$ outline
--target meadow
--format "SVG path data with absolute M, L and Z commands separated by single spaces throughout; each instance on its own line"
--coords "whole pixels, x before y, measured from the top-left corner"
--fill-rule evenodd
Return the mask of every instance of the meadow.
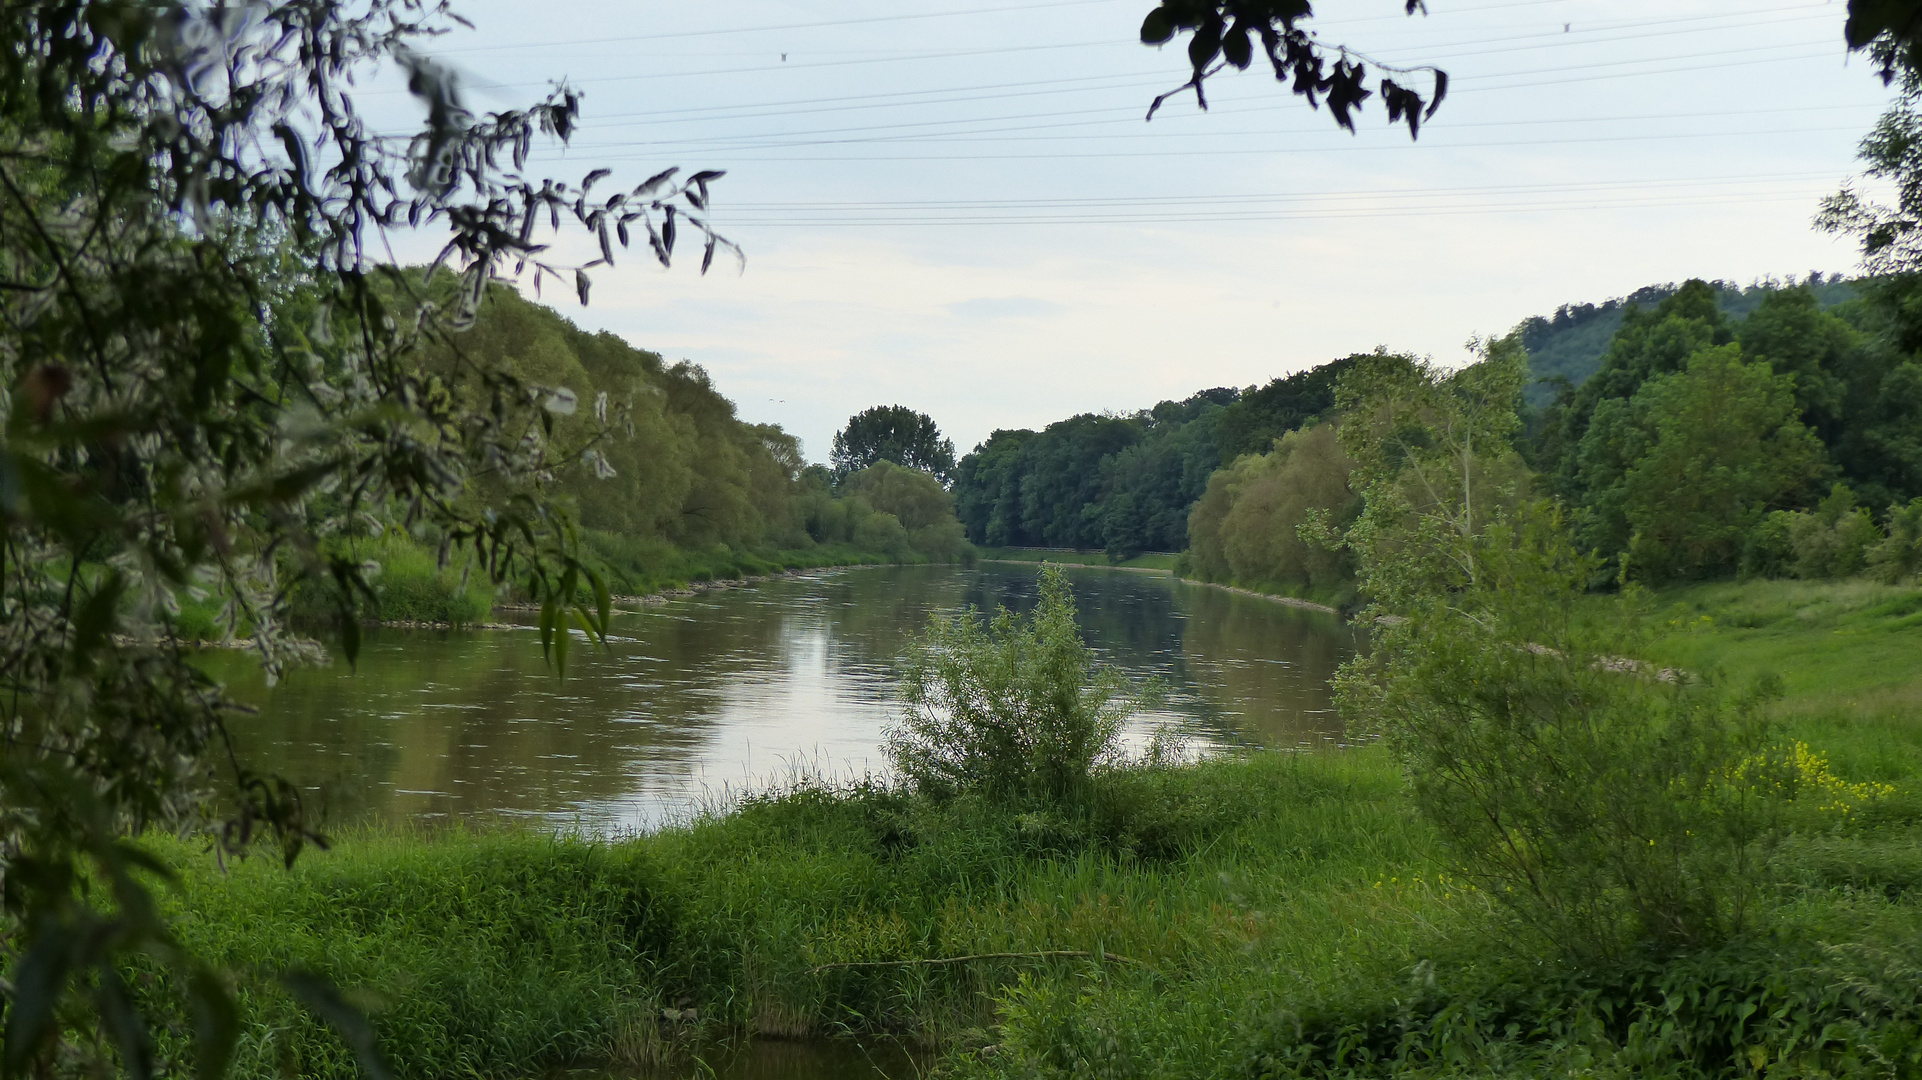
M 1774 710 L 1780 740 L 1803 743 L 1806 789 L 1758 860 L 1765 909 L 1742 937 L 1677 960 L 1576 965 L 1530 943 L 1490 895 L 1460 878 L 1438 836 L 1414 811 L 1399 766 L 1378 742 L 1330 752 L 1276 753 L 1107 771 L 1077 809 L 1012 811 L 962 798 L 937 803 L 876 783 L 836 789 L 802 780 L 650 835 L 598 840 L 513 831 L 386 831 L 344 835 L 288 870 L 264 856 L 222 869 L 192 845 L 154 840 L 182 881 L 170 898 L 184 943 L 242 974 L 241 1076 L 356 1073 L 344 1042 L 277 988 L 272 972 L 306 968 L 332 979 L 370 1014 L 399 1076 L 529 1075 L 562 1065 L 640 1066 L 723 1040 L 892 1034 L 921 1044 L 935 1074 L 965 1077 L 1455 1075 L 1913 1075 L 1922 1065 L 1922 843 L 1921 590 L 1865 582 L 1702 585 L 1658 595 L 1660 660 L 1738 680 L 1773 671 L 1787 688 Z M 180 1054 L 190 1022 L 181 1014 L 162 1040 Z M 157 1008 L 169 1009 L 164 977 L 147 985 Z

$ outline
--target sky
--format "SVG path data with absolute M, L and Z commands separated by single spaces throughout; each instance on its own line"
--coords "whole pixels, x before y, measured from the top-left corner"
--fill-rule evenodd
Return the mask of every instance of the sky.
M 1854 244 L 1811 228 L 1820 198 L 1852 177 L 1856 144 L 1891 98 L 1865 58 L 1845 54 L 1840 0 L 1428 0 L 1428 14 L 1405 17 L 1399 0 L 1325 0 L 1313 24 L 1322 40 L 1392 65 L 1436 64 L 1450 73 L 1448 98 L 1415 142 L 1371 101 L 1351 136 L 1257 68 L 1212 79 L 1208 112 L 1179 96 L 1145 122 L 1148 102 L 1185 81 L 1183 41 L 1157 50 L 1137 41 L 1150 0 L 835 0 L 738 0 L 712 6 L 644 0 L 461 0 L 456 9 L 474 24 L 428 50 L 460 73 L 474 109 L 523 106 L 559 79 L 584 92 L 582 129 L 566 148 L 543 151 L 529 168 L 572 180 L 601 165 L 629 187 L 667 165 L 728 171 L 714 187 L 713 222 L 748 253 L 743 272 L 721 259 L 705 278 L 687 258 L 665 272 L 639 248 L 597 273 L 590 307 L 550 288 L 544 297 L 579 325 L 706 368 L 748 421 L 780 423 L 819 462 L 850 414 L 897 402 L 930 414 L 964 453 L 998 428 L 1038 427 L 1083 411 L 1131 411 L 1221 385 L 1248 387 L 1377 345 L 1461 364 L 1472 336 L 1504 333 L 1526 317 L 1694 276 L 1737 281 L 1853 269 Z M 403 94 L 371 89 L 362 106 L 399 117 L 412 107 Z M 431 258 L 425 238 L 396 238 L 402 259 Z M 569 240 L 554 255 L 584 263 L 596 253 Z

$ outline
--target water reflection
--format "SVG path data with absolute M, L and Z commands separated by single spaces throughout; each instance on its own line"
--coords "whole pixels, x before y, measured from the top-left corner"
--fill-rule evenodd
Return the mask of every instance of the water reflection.
M 893 668 L 904 642 L 936 609 L 1003 604 L 1022 611 L 1036 600 L 1033 568 L 989 563 L 973 571 L 927 567 L 848 570 L 710 594 L 616 617 L 610 649 L 575 648 L 564 680 L 548 673 L 532 630 L 459 632 L 389 631 L 371 634 L 356 671 L 345 666 L 297 671 L 270 691 L 245 657 L 211 654 L 207 664 L 261 711 L 235 728 L 249 760 L 308 783 L 330 820 L 521 816 L 595 829 L 647 826 L 733 788 L 757 787 L 797 765 L 848 776 L 884 767 L 875 747 L 893 711 Z M 1160 674 L 1171 690 L 1165 711 L 1142 726 L 1175 725 L 1202 747 L 1235 744 L 1289 745 L 1339 734 L 1328 699 L 1327 676 L 1352 647 L 1351 635 L 1336 620 L 1153 575 L 1087 569 L 1072 574 L 1083 626 L 1102 656 L 1137 677 Z

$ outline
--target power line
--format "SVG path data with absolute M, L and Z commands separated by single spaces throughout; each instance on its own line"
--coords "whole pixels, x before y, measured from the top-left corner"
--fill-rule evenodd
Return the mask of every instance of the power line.
M 1545 203 L 1518 203 L 1508 200 L 1470 205 L 1440 205 L 1420 204 L 1355 207 L 1334 206 L 1287 210 L 1204 213 L 1109 214 L 986 217 L 982 216 L 910 217 L 849 216 L 836 218 L 782 219 L 747 219 L 729 222 L 730 228 L 769 228 L 969 226 L 1158 224 L 1167 225 L 1218 221 L 1251 222 L 1348 220 L 1418 216 L 1426 218 L 1489 214 L 1553 213 L 1576 211 L 1618 210 L 1765 204 L 1810 201 L 1818 195 L 1812 191 L 1737 195 L 1714 193 L 1666 198 L 1580 200 Z
M 1834 180 L 1829 172 L 1746 174 L 1700 177 L 1551 182 L 1440 188 L 1396 188 L 1365 191 L 1343 190 L 1129 196 L 1095 196 L 879 201 L 869 199 L 845 201 L 730 203 L 729 212 L 781 210 L 932 209 L 991 209 L 1093 206 L 1129 206 L 1183 204 L 1305 202 L 1332 198 L 1379 199 L 1478 197 L 1493 195 L 1566 194 L 1593 191 L 1642 191 L 1683 188 L 1752 186 Z
M 626 42 L 805 29 L 817 29 L 922 19 L 1033 11 L 1040 9 L 1112 3 L 1116 0 L 1062 0 L 1058 2 L 941 12 L 919 13 L 750 27 L 727 27 L 693 31 L 673 31 L 660 33 L 563 41 L 471 46 L 434 50 L 434 55 L 450 55 L 476 52 L 522 50 L 613 44 Z M 1516 0 L 1511 2 L 1456 9 L 1441 14 L 1467 14 L 1520 7 L 1537 7 L 1571 0 Z M 1406 21 L 1407 17 L 1390 15 L 1333 21 L 1325 24 L 1336 28 L 1385 21 Z
M 1117 0 L 1056 0 L 1049 2 L 938 12 L 929 12 L 761 26 L 684 31 L 672 31 L 622 37 L 605 37 L 554 42 L 518 43 L 493 46 L 473 46 L 435 51 L 436 55 L 490 51 L 537 49 L 605 44 L 633 41 L 686 38 L 790 30 L 827 28 L 952 17 L 963 17 L 1014 12 L 1029 12 L 1042 9 L 1112 4 Z
M 1115 89 L 1121 86 L 1089 86 L 1063 90 L 1043 90 L 1042 86 L 1099 82 L 1120 83 L 1145 87 L 1165 85 L 1171 77 L 1168 73 L 1159 72 L 1147 75 L 1107 75 L 919 91 L 906 91 L 877 95 L 851 95 L 806 100 L 605 114 L 591 117 L 595 127 L 623 127 L 638 124 L 702 123 L 935 105 Z M 1702 27 L 1601 39 L 1585 39 L 1466 55 L 1487 55 L 1496 52 L 1587 45 L 1720 30 L 1724 27 Z M 1763 24 L 1772 26 L 1808 20 L 1828 13 L 1819 11 Z M 924 97 L 943 94 L 966 95 L 905 102 L 875 100 L 879 98 Z M 1730 15 L 1714 15 L 1673 21 L 1728 20 Z M 1544 35 L 1533 34 L 1515 38 L 1494 38 L 1487 41 L 1520 40 Z M 839 107 L 821 109 L 800 107 L 825 103 Z M 1804 7 L 1777 9 L 1783 12 L 1807 12 Z M 1629 24 L 1636 26 L 1665 25 L 1660 21 Z M 975 94 L 991 90 L 1013 90 L 1009 93 Z M 631 123 L 607 123 L 631 118 Z M 1555 40 L 1565 35 L 1551 34 Z
M 833 162 L 854 164 L 882 162 L 979 162 L 983 161 L 1193 157 L 1379 152 L 1424 149 L 1432 151 L 1520 146 L 1584 145 L 1692 139 L 1772 137 L 1810 133 L 1834 133 L 1832 126 L 1743 132 L 1652 133 L 1620 136 L 1553 139 L 1532 138 L 1475 142 L 1448 142 L 1429 140 L 1419 144 L 1397 142 L 1380 145 L 1299 146 L 1156 151 L 1102 151 L 1028 154 L 902 155 L 827 156 L 730 157 L 724 164 L 755 162 Z M 595 161 L 603 163 L 659 159 L 658 153 L 648 158 L 637 156 L 596 156 Z M 738 149 L 758 151 L 769 148 L 744 147 Z
M 914 138 L 930 140 L 936 137 L 1007 133 L 1100 123 L 1139 124 L 1138 109 L 1106 105 L 1098 108 L 1025 113 L 1001 116 L 912 121 L 774 133 L 721 134 L 679 138 L 599 141 L 574 144 L 575 150 L 592 151 L 637 146 L 682 147 L 723 151 L 731 149 L 777 149 L 782 147 L 869 143 Z M 1082 120 L 1075 124 L 1029 125 L 950 132 L 927 132 L 919 136 L 879 134 L 884 132 L 1032 120 L 1051 120 L 1073 117 L 1112 117 L 1108 120 Z M 1694 59 L 1714 53 L 1687 56 L 1563 66 L 1489 76 L 1493 78 L 1622 67 L 1630 65 Z M 1213 115 L 1234 115 L 1294 108 L 1295 101 L 1281 100 L 1234 108 L 1216 108 Z M 807 137 L 859 133 L 858 137 L 801 141 Z M 1738 64 L 1692 65 L 1685 70 L 1695 71 Z M 1462 88 L 1461 93 L 1481 89 L 1513 89 L 1517 87 L 1480 88 L 1472 85 Z M 1785 46 L 1767 46 L 1740 52 L 1767 51 Z M 1765 59 L 1769 60 L 1800 58 L 1795 56 Z

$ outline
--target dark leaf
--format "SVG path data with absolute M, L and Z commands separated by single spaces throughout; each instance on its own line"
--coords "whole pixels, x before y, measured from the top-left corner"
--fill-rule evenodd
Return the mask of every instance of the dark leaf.
M 4 1053 L 0 1059 L 7 1077 L 19 1076 L 33 1059 L 42 1043 L 52 1032 L 52 1020 L 58 1000 L 65 990 L 70 970 L 72 943 L 70 930 L 63 925 L 44 927 L 12 972 L 14 986 L 6 1016 Z
M 1165 7 L 1157 7 L 1149 12 L 1141 25 L 1140 38 L 1144 44 L 1155 45 L 1164 44 L 1174 36 L 1176 27 Z
M 238 1014 L 231 996 L 224 984 L 211 970 L 197 966 L 188 979 L 187 994 L 192 1011 L 197 1075 L 202 1080 L 220 1080 L 229 1065 L 239 1032 Z
M 651 195 L 670 179 L 679 172 L 679 167 L 671 167 L 656 174 L 645 181 L 634 190 L 633 195 L 636 199 L 646 198 Z
M 103 1025 L 119 1051 L 121 1066 L 133 1080 L 149 1080 L 153 1073 L 152 1048 L 144 1023 L 133 1007 L 124 982 L 112 960 L 108 958 L 95 966 L 95 1002 Z
M 670 205 L 665 208 L 662 230 L 662 244 L 665 254 L 663 259 L 671 258 L 676 236 L 676 208 Z
M 374 1027 L 362 1012 L 347 1002 L 330 982 L 310 972 L 295 970 L 282 975 L 280 981 L 290 994 L 331 1027 L 354 1054 L 365 1076 L 372 1080 L 392 1080 L 392 1073 L 380 1051 Z

